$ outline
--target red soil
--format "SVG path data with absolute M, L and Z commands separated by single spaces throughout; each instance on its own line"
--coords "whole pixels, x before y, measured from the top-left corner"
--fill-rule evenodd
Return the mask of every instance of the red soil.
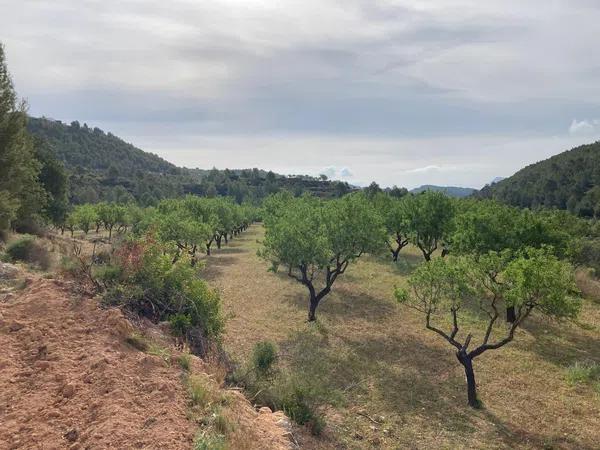
M 198 425 L 187 419 L 187 397 L 177 364 L 167 365 L 161 358 L 143 353 L 125 343 L 124 338 L 132 332 L 132 326 L 117 309 L 100 309 L 95 301 L 88 299 L 75 299 L 58 281 L 40 279 L 31 282 L 25 290 L 0 302 L 0 449 L 125 449 L 146 448 L 166 450 L 191 448 Z M 248 403 L 239 402 L 240 431 L 248 429 L 257 443 L 246 448 L 290 448 L 284 428 L 275 422 L 282 420 L 280 416 L 258 414 Z

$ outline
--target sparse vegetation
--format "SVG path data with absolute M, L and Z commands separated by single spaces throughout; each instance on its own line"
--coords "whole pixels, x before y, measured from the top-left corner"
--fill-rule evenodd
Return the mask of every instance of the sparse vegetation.
M 50 266 L 51 262 L 50 256 L 48 250 L 40 243 L 36 237 L 27 235 L 24 235 L 9 243 L 6 247 L 5 252 L 6 256 L 9 261 L 14 262 L 20 261 L 28 263 L 37 267 L 43 270 L 47 270 Z

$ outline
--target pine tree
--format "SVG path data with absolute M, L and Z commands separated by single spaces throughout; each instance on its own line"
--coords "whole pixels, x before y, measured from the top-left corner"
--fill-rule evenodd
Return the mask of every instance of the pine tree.
M 4 229 L 10 226 L 31 227 L 39 216 L 45 202 L 45 194 L 38 180 L 40 165 L 34 155 L 33 142 L 26 129 L 27 118 L 25 102 L 18 102 L 17 98 L 6 63 L 4 49 L 0 43 L 0 229 Z

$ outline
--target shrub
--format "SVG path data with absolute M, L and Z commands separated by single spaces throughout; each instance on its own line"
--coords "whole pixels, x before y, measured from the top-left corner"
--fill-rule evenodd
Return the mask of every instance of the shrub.
M 286 415 L 300 425 L 307 425 L 313 434 L 318 435 L 322 432 L 325 424 L 324 419 L 317 413 L 317 406 L 320 399 L 315 396 L 315 391 L 306 380 L 294 375 L 290 375 L 284 379 L 280 379 L 278 383 L 274 386 L 275 395 L 273 400 L 275 409 L 280 409 L 284 411 Z
M 191 320 L 189 315 L 179 313 L 171 316 L 169 320 L 172 333 L 176 336 L 182 337 L 185 336 L 192 326 Z
M 105 302 L 115 305 L 121 305 L 156 322 L 170 319 L 173 331 L 178 334 L 188 336 L 190 346 L 194 352 L 202 355 L 207 349 L 207 340 L 218 341 L 224 325 L 221 309 L 220 299 L 217 292 L 209 288 L 205 282 L 198 278 L 197 269 L 191 266 L 188 258 L 184 257 L 174 262 L 170 256 L 165 254 L 163 247 L 148 235 L 141 240 L 124 242 L 114 253 L 113 264 L 119 268 L 115 270 L 108 266 L 99 271 L 104 280 L 111 280 L 106 284 Z
M 41 245 L 34 236 L 26 235 L 8 244 L 5 250 L 7 257 L 11 262 L 22 261 L 31 264 L 36 265 L 43 270 L 47 270 L 50 266 L 50 255 L 46 248 Z
M 277 359 L 277 349 L 274 343 L 267 341 L 257 342 L 253 350 L 252 361 L 254 369 L 261 374 L 265 374 L 271 371 L 273 365 Z
M 600 239 L 593 240 L 585 240 L 581 242 L 574 260 L 579 264 L 592 268 L 596 277 L 600 277 Z

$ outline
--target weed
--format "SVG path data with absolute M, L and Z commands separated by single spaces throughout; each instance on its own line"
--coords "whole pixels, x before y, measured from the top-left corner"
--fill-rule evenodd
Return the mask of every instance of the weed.
M 263 341 L 257 343 L 254 347 L 252 358 L 252 363 L 255 370 L 261 374 L 265 374 L 271 371 L 273 365 L 277 359 L 277 349 L 274 343 L 267 341 Z
M 227 435 L 233 431 L 233 424 L 220 412 L 214 415 L 213 424 L 214 427 L 217 432 L 222 435 Z
M 187 380 L 188 393 L 190 398 L 191 405 L 194 407 L 205 407 L 209 404 L 211 395 L 210 388 L 208 385 L 208 380 L 204 377 L 196 375 L 191 375 Z
M 191 367 L 191 360 L 192 362 L 191 355 L 188 353 L 182 353 L 177 359 L 178 362 L 180 366 L 184 371 L 189 372 Z
M 167 365 L 171 365 L 171 352 L 166 348 L 161 346 L 154 343 L 150 343 L 147 349 L 147 353 L 151 355 L 160 357 Z
M 203 433 L 198 433 L 195 439 L 193 450 L 226 450 L 227 446 L 225 440 L 223 436 L 218 436 L 210 435 Z
M 134 332 L 125 339 L 125 342 L 140 351 L 147 351 L 149 346 L 149 345 L 145 337 L 138 333 Z
M 571 386 L 579 384 L 588 383 L 596 381 L 600 381 L 600 364 L 595 362 L 575 362 L 574 364 L 567 368 L 566 380 Z

